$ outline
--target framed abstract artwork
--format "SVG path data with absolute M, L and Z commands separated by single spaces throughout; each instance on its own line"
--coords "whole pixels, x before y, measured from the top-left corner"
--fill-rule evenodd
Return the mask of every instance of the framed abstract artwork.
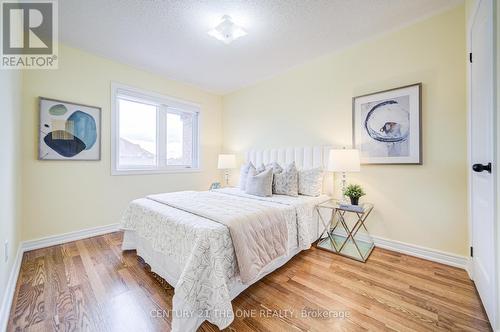
M 100 160 L 101 156 L 101 108 L 57 100 L 40 97 L 39 100 L 40 116 L 39 131 L 39 160 Z
M 411 85 L 369 94 L 355 97 L 353 99 L 353 146 L 360 151 L 361 164 L 405 164 L 422 165 L 422 148 L 421 143 L 422 139 L 421 118 L 421 91 L 422 83 Z

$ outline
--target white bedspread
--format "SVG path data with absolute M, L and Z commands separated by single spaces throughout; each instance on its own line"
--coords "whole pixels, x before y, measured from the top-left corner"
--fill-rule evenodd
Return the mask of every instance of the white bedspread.
M 232 241 L 238 265 L 240 279 L 245 284 L 251 284 L 268 264 L 280 257 L 288 255 L 287 244 L 288 236 L 286 220 L 295 218 L 295 210 L 288 206 L 254 200 L 243 196 L 227 195 L 212 191 L 197 192 L 192 190 L 146 196 L 147 198 L 158 202 L 220 223 L 228 227 Z
M 192 310 L 192 314 L 201 316 L 222 329 L 228 326 L 233 320 L 233 314 L 231 302 L 231 288 L 239 279 L 239 272 L 231 236 L 227 227 L 211 220 L 149 199 L 139 199 L 130 203 L 122 218 L 122 229 L 134 231 L 137 236 L 148 241 L 154 251 L 161 253 L 177 264 L 178 269 L 172 279 L 176 280 L 173 304 L 176 312 L 176 303 L 187 303 Z M 325 195 L 317 198 L 305 197 L 292 197 L 277 195 L 266 198 L 247 195 L 236 189 L 223 189 L 217 191 L 218 194 L 241 198 L 241 201 L 256 202 L 267 207 L 273 207 L 285 211 L 288 234 L 288 247 L 307 249 L 312 242 L 308 229 L 313 214 L 314 206 L 327 199 Z M 173 327 L 178 326 L 175 321 L 177 312 L 173 315 Z

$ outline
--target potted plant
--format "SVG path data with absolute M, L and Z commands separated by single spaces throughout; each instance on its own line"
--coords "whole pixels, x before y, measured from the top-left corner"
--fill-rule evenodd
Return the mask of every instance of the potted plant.
M 346 188 L 344 192 L 344 195 L 350 198 L 352 206 L 353 205 L 358 205 L 359 199 L 361 197 L 365 195 L 365 193 L 361 186 L 360 186 L 356 184 L 351 184 L 346 187 Z

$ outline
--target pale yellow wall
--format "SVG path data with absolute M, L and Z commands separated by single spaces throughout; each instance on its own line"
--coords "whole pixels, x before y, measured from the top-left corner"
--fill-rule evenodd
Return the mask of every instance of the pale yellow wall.
M 0 70 L 0 122 L 2 125 L 0 132 L 0 150 L 2 154 L 0 161 L 0 280 L 0 299 L 4 299 L 4 292 L 16 255 L 20 238 L 20 218 L 21 214 L 20 205 L 20 178 L 21 174 L 20 169 L 20 165 L 21 147 L 20 142 L 21 136 L 20 132 L 21 124 L 21 73 L 17 71 L 12 71 Z M 4 242 L 8 241 L 9 260 L 5 261 Z M 0 321 L 0 329 L 3 327 Z
M 271 147 L 320 144 L 351 145 L 351 100 L 353 96 L 417 82 L 423 82 L 423 132 L 424 166 L 364 166 L 360 174 L 351 176 L 352 180 L 363 184 L 368 192 L 366 199 L 376 203 L 376 210 L 370 220 L 371 231 L 379 236 L 463 255 L 467 254 L 466 197 L 465 66 L 464 7 L 459 8 L 336 54 L 323 57 L 275 78 L 222 97 L 65 46 L 61 46 L 59 71 L 25 71 L 23 90 L 23 224 L 22 239 L 26 240 L 118 222 L 120 215 L 130 200 L 150 193 L 188 189 L 203 189 L 221 176 L 215 167 L 222 140 L 221 131 L 224 138 L 224 150 L 242 152 L 251 147 Z M 110 176 L 110 84 L 112 80 L 121 83 L 202 104 L 202 173 L 132 176 Z M 53 98 L 99 106 L 103 108 L 102 157 L 101 162 L 62 162 L 37 160 L 38 96 Z M 222 102 L 225 110 L 221 118 Z
M 152 193 L 191 189 L 206 189 L 211 182 L 220 178 L 220 173 L 216 168 L 216 161 L 221 145 L 221 97 L 181 83 L 164 79 L 159 76 L 124 65 L 62 45 L 60 49 L 58 70 L 33 70 L 24 72 L 22 129 L 23 139 L 23 216 L 22 239 L 27 240 L 119 222 L 121 214 L 129 201 Z M 201 162 L 202 172 L 195 173 L 123 176 L 110 176 L 110 85 L 112 81 L 196 103 L 201 104 Z M 40 96 L 102 107 L 102 161 L 37 161 L 38 119 L 38 96 Z
M 251 147 L 275 147 L 319 144 L 341 146 L 351 146 L 351 97 L 419 82 L 423 82 L 423 166 L 368 165 L 362 167 L 362 173 L 350 175 L 350 180 L 362 184 L 368 194 L 365 199 L 374 203 L 376 208 L 368 223 L 372 233 L 379 236 L 465 256 L 468 252 L 466 193 L 466 115 L 465 92 L 465 18 L 464 5 L 450 11 L 343 51 L 320 58 L 272 79 L 225 96 L 223 100 L 223 145 L 225 150 L 241 153 Z

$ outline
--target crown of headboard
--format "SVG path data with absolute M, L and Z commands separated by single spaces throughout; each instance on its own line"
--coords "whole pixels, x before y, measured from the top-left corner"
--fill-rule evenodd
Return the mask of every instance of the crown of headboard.
M 313 146 L 311 147 L 293 147 L 269 149 L 251 149 L 245 153 L 245 162 L 249 161 L 258 166 L 262 164 L 267 164 L 271 162 L 276 162 L 282 166 L 283 166 L 294 161 L 298 169 L 307 169 L 319 167 L 326 169 L 328 161 L 329 151 L 332 148 L 328 146 Z

